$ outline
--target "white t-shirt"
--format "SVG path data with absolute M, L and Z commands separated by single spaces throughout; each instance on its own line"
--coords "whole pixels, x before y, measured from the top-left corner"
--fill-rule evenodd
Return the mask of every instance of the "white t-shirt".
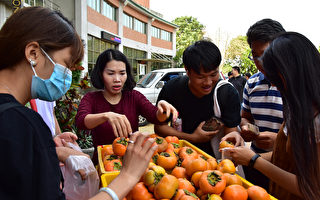
M 55 121 L 53 113 L 54 109 L 54 108 L 56 105 L 55 101 L 53 102 L 44 101 L 39 99 L 35 99 L 37 107 L 38 112 L 41 116 L 50 129 L 53 137 L 55 134 Z

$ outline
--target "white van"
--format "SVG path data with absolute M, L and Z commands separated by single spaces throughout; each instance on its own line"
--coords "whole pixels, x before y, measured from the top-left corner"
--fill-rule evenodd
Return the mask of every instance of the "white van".
M 168 69 L 163 69 L 155 70 L 150 72 L 144 76 L 138 81 L 136 86 L 134 89 L 142 93 L 151 103 L 155 105 L 159 94 L 162 88 L 166 83 L 166 82 L 175 77 L 185 75 L 186 73 L 185 69 L 183 68 L 166 68 Z M 147 124 L 148 123 L 146 119 L 141 116 L 139 116 L 139 126 L 142 126 Z
M 185 68 L 169 68 L 165 69 L 161 69 L 152 71 L 145 75 L 138 81 L 136 86 L 134 89 L 142 93 L 151 103 L 155 105 L 159 94 L 162 88 L 166 83 L 168 81 L 178 76 L 182 76 L 186 74 Z M 143 117 L 139 115 L 139 126 L 143 126 L 147 124 L 147 120 Z M 220 72 L 220 77 L 221 79 L 225 79 L 225 78 L 221 71 Z

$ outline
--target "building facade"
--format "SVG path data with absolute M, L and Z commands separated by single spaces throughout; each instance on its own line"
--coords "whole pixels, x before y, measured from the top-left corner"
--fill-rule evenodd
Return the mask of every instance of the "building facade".
M 100 53 L 109 48 L 117 49 L 124 53 L 132 66 L 135 79 L 137 80 L 146 73 L 155 69 L 173 67 L 173 58 L 176 52 L 176 31 L 178 26 L 167 21 L 162 18 L 161 14 L 149 9 L 150 0 L 55 0 L 0 0 L 0 27 L 4 23 L 6 18 L 10 16 L 20 2 L 20 7 L 29 6 L 44 6 L 52 9 L 59 10 L 73 23 L 82 40 L 85 41 L 85 56 L 82 64 L 86 72 L 90 72 L 94 66 L 97 58 Z

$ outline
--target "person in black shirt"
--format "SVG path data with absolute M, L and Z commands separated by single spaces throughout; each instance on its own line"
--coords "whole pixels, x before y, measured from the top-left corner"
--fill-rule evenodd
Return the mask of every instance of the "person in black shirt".
M 240 68 L 238 66 L 234 66 L 233 68 L 232 66 L 232 74 L 233 76 L 229 80 L 237 90 L 239 94 L 240 102 L 241 103 L 242 103 L 243 97 L 243 90 L 247 80 L 242 76 L 240 74 Z
M 214 109 L 214 89 L 216 85 L 220 81 L 219 70 L 219 65 L 221 61 L 221 55 L 219 50 L 216 45 L 209 41 L 202 40 L 196 42 L 187 48 L 183 54 L 183 62 L 188 76 L 178 77 L 169 81 L 162 89 L 156 101 L 165 100 L 174 106 L 179 111 L 179 116 L 182 120 L 182 131 L 177 130 L 167 124 L 155 125 L 155 133 L 164 136 L 170 135 L 179 137 L 179 139 L 184 139 L 192 143 L 209 154 L 213 155 L 213 151 L 210 142 L 213 136 L 217 134 L 220 130 L 212 131 L 204 131 L 202 128 L 206 121 L 215 116 Z M 217 97 L 221 112 L 221 120 L 224 124 L 224 134 L 237 130 L 237 126 L 240 122 L 240 105 L 238 93 L 231 84 L 227 84 L 220 87 L 217 92 Z M 172 124 L 175 119 L 173 119 Z

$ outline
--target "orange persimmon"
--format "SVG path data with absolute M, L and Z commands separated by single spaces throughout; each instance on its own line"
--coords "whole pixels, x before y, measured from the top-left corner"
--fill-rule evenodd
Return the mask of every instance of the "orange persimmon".
M 190 157 L 194 159 L 196 159 L 198 155 L 198 153 L 190 147 L 185 146 L 181 148 L 179 152 L 179 157 L 183 159 L 187 158 L 185 157 Z
M 217 194 L 221 193 L 225 188 L 226 186 L 226 179 L 223 173 L 217 170 L 208 170 L 203 172 L 199 180 L 199 186 L 200 188 L 204 193 Z
M 195 187 L 193 186 L 191 182 L 184 178 L 178 178 L 179 184 L 178 189 L 183 189 L 188 191 L 192 193 L 195 193 L 196 191 Z
M 113 142 L 112 146 L 114 153 L 115 154 L 121 156 L 123 156 L 125 154 L 127 147 L 128 143 L 127 139 L 118 137 L 119 138 L 116 138 Z
M 251 200 L 270 200 L 270 196 L 265 189 L 259 186 L 258 186 L 252 185 L 254 186 L 251 186 L 247 189 L 248 195 Z
M 205 160 L 201 158 L 196 158 L 198 159 L 193 159 L 195 160 L 190 161 L 186 168 L 187 175 L 190 177 L 192 176 L 192 174 L 198 171 L 204 171 L 208 169 L 208 164 L 206 160 L 205 162 Z
M 186 169 L 183 167 L 176 166 L 173 170 L 172 169 L 171 175 L 175 176 L 177 178 L 187 178 Z
M 166 136 L 165 139 L 168 143 L 174 143 L 179 144 L 179 138 L 175 136 Z
M 177 163 L 177 159 L 175 155 L 173 153 L 161 152 L 158 157 L 157 160 L 157 164 L 163 167 L 164 169 L 169 170 L 174 168 Z
M 233 199 L 242 200 L 247 200 L 248 196 L 248 192 L 247 191 L 243 186 L 237 185 L 230 185 L 226 187 L 222 195 L 223 200 L 235 200 Z
M 171 175 L 167 174 L 166 176 L 165 174 L 155 187 L 154 190 L 154 194 L 157 200 L 158 199 L 162 199 L 164 198 L 171 199 L 174 195 L 179 186 L 179 182 L 177 178 Z

